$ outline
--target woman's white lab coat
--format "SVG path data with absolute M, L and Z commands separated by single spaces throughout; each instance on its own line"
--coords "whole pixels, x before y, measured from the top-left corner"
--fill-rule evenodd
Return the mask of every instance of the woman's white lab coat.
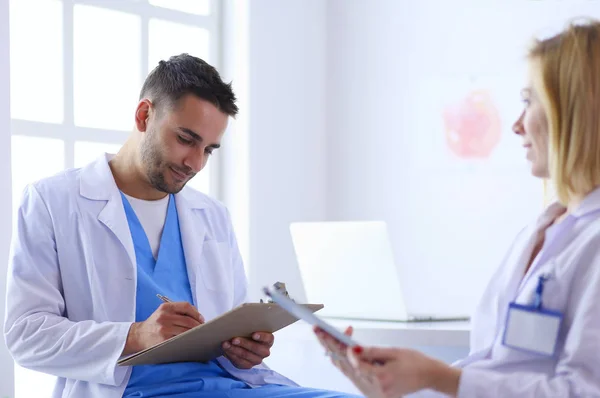
M 121 198 L 108 165 L 108 157 L 104 156 L 83 169 L 70 170 L 28 186 L 24 193 L 18 214 L 9 261 L 6 315 L 4 329 L 6 343 L 16 362 L 24 367 L 59 376 L 53 397 L 120 398 L 128 381 L 131 368 L 115 366 L 124 347 L 129 328 L 135 317 L 136 271 L 135 253 Z M 185 188 L 175 196 L 190 283 L 194 300 L 200 313 L 209 320 L 244 302 L 246 298 L 246 278 L 228 214 L 221 204 L 196 191 Z M 252 385 L 270 383 L 294 385 L 291 381 L 262 365 L 250 370 L 239 370 L 222 356 L 219 361 L 228 372 Z
M 558 224 L 546 229 L 544 246 L 526 274 L 525 269 L 537 239 L 538 231 L 544 230 L 563 209 L 559 204 L 550 205 L 537 221 L 520 232 L 490 282 L 474 315 L 471 334 L 471 353 L 467 358 L 454 364 L 462 369 L 458 397 L 481 398 L 499 398 L 520 397 L 525 398 L 600 397 L 600 188 L 589 195 L 575 212 Z M 515 301 L 520 304 L 531 305 L 539 276 L 545 274 L 552 278 L 546 282 L 543 295 L 543 307 L 563 312 L 562 326 L 558 338 L 556 356 L 550 357 L 515 350 L 503 345 L 502 340 L 509 303 Z M 417 397 L 437 397 L 442 395 L 424 391 L 413 395 Z

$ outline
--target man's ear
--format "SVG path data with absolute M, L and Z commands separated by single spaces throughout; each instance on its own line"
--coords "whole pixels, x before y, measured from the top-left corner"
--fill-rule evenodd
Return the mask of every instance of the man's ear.
M 135 115 L 135 122 L 137 130 L 144 133 L 147 129 L 149 119 L 153 110 L 153 106 L 151 101 L 147 99 L 142 99 L 138 104 Z

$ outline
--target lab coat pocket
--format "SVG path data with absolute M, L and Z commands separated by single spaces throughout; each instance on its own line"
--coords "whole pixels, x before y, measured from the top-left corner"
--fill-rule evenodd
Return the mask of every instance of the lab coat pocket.
M 200 270 L 202 280 L 206 288 L 210 290 L 231 293 L 233 290 L 233 277 L 231 257 L 231 248 L 228 242 L 221 242 L 210 240 L 204 242 L 202 250 Z

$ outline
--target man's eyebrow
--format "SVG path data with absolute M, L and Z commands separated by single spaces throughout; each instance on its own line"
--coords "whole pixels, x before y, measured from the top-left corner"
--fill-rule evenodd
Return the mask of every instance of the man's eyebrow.
M 188 135 L 193 139 L 199 142 L 203 142 L 203 138 L 192 130 L 188 128 L 184 127 L 178 127 L 179 130 L 184 133 Z M 221 144 L 212 144 L 208 146 L 216 149 L 220 148 Z

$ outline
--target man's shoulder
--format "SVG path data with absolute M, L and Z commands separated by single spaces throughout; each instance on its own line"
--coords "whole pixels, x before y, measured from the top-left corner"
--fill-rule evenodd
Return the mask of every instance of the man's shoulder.
M 68 169 L 47 177 L 31 182 L 28 186 L 38 192 L 43 198 L 49 198 L 58 193 L 63 193 L 68 192 L 73 188 L 77 186 L 77 182 L 79 178 L 80 170 L 78 167 L 73 169 Z

